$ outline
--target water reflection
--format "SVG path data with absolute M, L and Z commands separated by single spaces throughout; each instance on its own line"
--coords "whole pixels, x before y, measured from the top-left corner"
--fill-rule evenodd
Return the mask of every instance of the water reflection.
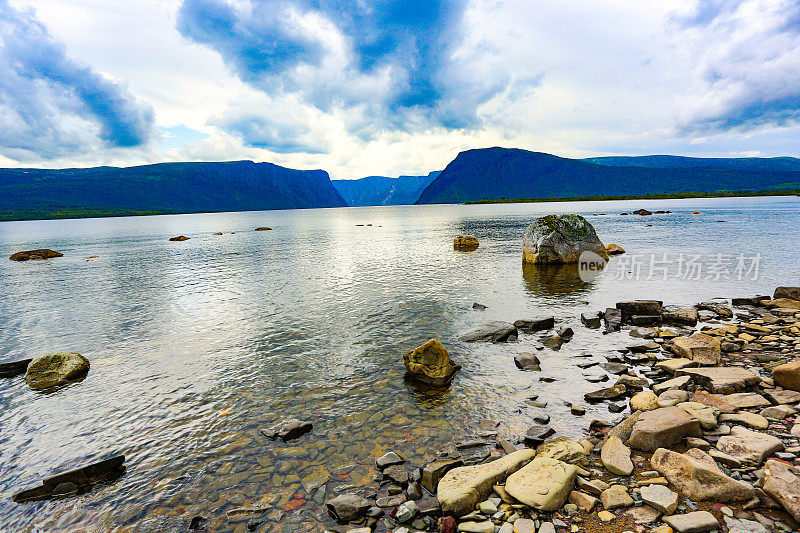
M 584 282 L 580 277 L 578 264 L 536 264 L 524 263 L 522 269 L 525 289 L 534 296 L 541 297 L 555 296 L 576 298 L 584 297 L 595 289 L 595 281 Z

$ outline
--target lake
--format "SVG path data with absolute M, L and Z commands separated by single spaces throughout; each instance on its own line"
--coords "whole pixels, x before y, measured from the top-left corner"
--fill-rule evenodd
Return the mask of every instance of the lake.
M 371 484 L 376 456 L 393 449 L 404 453 L 412 464 L 421 466 L 456 441 L 478 434 L 480 419 L 501 421 L 501 434 L 521 435 L 538 414 L 548 413 L 558 433 L 581 438 L 592 419 L 616 420 L 605 404 L 585 405 L 582 394 L 600 387 L 583 379 L 575 356 L 588 352 L 599 356 L 632 340 L 625 332 L 604 336 L 580 325 L 579 314 L 601 310 L 625 299 L 654 298 L 669 304 L 689 304 L 713 298 L 771 294 L 777 285 L 800 285 L 800 197 L 352 208 L 0 223 L 0 363 L 54 351 L 78 351 L 92 362 L 86 379 L 50 394 L 31 391 L 22 378 L 0 379 L 0 530 L 185 531 L 192 516 L 203 515 L 211 531 L 241 531 L 247 519 L 226 519 L 226 511 L 257 501 L 267 502 L 274 531 L 323 531 L 321 502 L 345 487 Z M 605 243 L 619 243 L 628 253 L 612 258 L 602 275 L 586 283 L 567 269 L 522 269 L 521 242 L 526 227 L 538 216 L 562 212 L 585 214 Z M 546 313 L 576 330 L 575 338 L 558 352 L 543 350 L 541 373 L 519 372 L 512 360 L 517 353 L 534 350 L 538 335 L 522 335 L 518 342 L 497 345 L 459 342 L 459 333 L 490 319 L 508 321 Z M 125 453 L 127 473 L 116 482 L 71 499 L 20 504 L 10 502 L 14 492 L 39 484 L 43 476 L 109 452 Z M 419 391 L 403 381 L 402 355 L 431 338 L 439 339 L 463 368 L 447 391 Z M 286 444 L 269 441 L 259 433 L 286 415 L 311 420 L 315 428 L 310 435 Z M 46 247 L 63 252 L 64 258 L 20 264 L 6 259 L 15 251 Z M 467 233 L 480 239 L 480 249 L 467 253 L 453 251 L 453 236 Z M 649 216 L 619 215 L 641 207 L 673 212 Z M 565 400 L 588 408 L 585 417 L 572 416 Z M 535 393 L 548 407 L 536 407 L 525 401 Z M 167 241 L 180 233 L 192 238 L 184 242 Z M 472 310 L 473 301 L 487 305 L 486 311 Z

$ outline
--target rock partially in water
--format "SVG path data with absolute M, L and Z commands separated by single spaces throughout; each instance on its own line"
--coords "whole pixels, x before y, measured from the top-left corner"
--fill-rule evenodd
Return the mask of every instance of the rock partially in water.
M 636 210 L 631 213 L 632 214 L 643 216 L 648 216 L 653 214 L 652 212 L 643 208 L 641 208 Z
M 10 260 L 19 262 L 31 260 L 41 260 L 59 257 L 63 257 L 63 254 L 49 249 L 39 249 L 35 250 L 24 251 L 15 253 L 10 256 Z
M 169 241 L 178 242 L 189 240 L 189 237 L 183 236 L 185 235 L 181 235 L 179 236 L 173 237 L 169 239 Z
M 273 440 L 279 438 L 284 442 L 286 442 L 300 437 L 311 431 L 313 427 L 313 423 L 306 421 L 301 421 L 294 418 L 280 422 L 268 430 L 261 430 L 262 434 Z
M 515 364 L 519 369 L 529 371 L 539 371 L 541 370 L 539 358 L 535 355 L 527 352 L 523 352 L 515 356 L 514 360 Z
M 604 314 L 605 332 L 608 333 L 619 331 L 622 325 L 623 319 L 621 310 L 614 308 L 607 308 Z
M 0 363 L 0 378 L 9 378 L 24 374 L 32 359 L 26 359 L 5 363 Z
M 654 300 L 638 300 L 632 301 L 617 302 L 615 307 L 621 311 L 623 322 L 628 323 L 633 316 L 653 316 L 660 317 L 663 311 L 663 302 Z
M 612 243 L 605 246 L 606 251 L 609 256 L 624 254 L 626 252 L 625 251 L 621 246 L 617 244 Z
M 471 235 L 461 235 L 454 238 L 454 250 L 463 251 L 471 251 L 476 250 L 479 246 L 479 242 L 477 238 Z
M 535 317 L 516 320 L 513 325 L 519 330 L 528 333 L 532 333 L 543 330 L 548 330 L 554 328 L 555 324 L 555 318 L 552 316 L 542 316 L 540 317 Z
M 264 227 L 259 227 L 255 228 L 255 231 L 270 231 L 273 229 L 270 227 L 262 226 Z
M 662 318 L 665 323 L 676 325 L 696 326 L 699 318 L 698 310 L 693 307 L 684 307 L 670 306 L 665 308 L 662 314 Z
M 581 253 L 589 251 L 604 259 L 609 258 L 605 247 L 598 237 L 594 228 L 584 217 L 573 214 L 566 215 L 550 215 L 537 219 L 528 228 L 523 239 L 523 263 L 545 264 L 550 263 L 578 263 Z
M 125 455 L 114 455 L 93 463 L 46 478 L 42 482 L 42 486 L 29 489 L 19 492 L 12 497 L 12 501 L 19 503 L 30 501 L 35 501 L 67 496 L 90 491 L 95 484 L 113 481 L 125 473 Z
M 781 286 L 776 288 L 773 296 L 773 300 L 782 299 L 788 299 L 800 301 L 800 287 Z
M 449 385 L 455 375 L 462 367 L 453 362 L 444 346 L 435 339 L 431 339 L 423 345 L 404 355 L 404 362 L 406 369 L 405 379 L 422 383 L 429 386 L 442 387 Z
M 85 376 L 90 367 L 89 361 L 79 353 L 58 352 L 39 356 L 33 359 L 28 365 L 25 375 L 25 379 L 31 389 L 40 390 L 61 386 Z
M 627 390 L 625 385 L 621 384 L 596 391 L 591 392 L 584 395 L 584 399 L 588 402 L 598 402 L 606 400 L 613 400 L 625 396 Z
M 601 325 L 601 318 L 602 314 L 596 313 L 581 313 L 581 322 L 587 327 L 593 329 L 598 329 Z
M 444 475 L 450 470 L 465 465 L 461 459 L 440 459 L 430 463 L 422 469 L 422 474 L 421 483 L 423 487 L 431 493 L 436 493 L 439 482 Z
M 518 334 L 517 327 L 513 324 L 501 321 L 490 321 L 479 326 L 461 335 L 461 340 L 465 342 L 492 342 L 496 343 L 513 341 L 517 340 Z

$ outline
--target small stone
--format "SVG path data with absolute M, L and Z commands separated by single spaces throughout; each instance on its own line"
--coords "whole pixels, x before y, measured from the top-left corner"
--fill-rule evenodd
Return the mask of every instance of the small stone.
M 695 511 L 689 513 L 664 517 L 664 521 L 675 530 L 679 533 L 700 533 L 717 529 L 721 526 L 713 515 L 706 511 Z
M 598 518 L 603 522 L 609 522 L 615 519 L 615 515 L 612 513 L 606 510 L 602 511 L 598 511 Z

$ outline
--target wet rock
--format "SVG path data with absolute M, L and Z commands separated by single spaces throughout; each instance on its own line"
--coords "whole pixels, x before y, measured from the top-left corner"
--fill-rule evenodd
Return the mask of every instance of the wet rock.
M 683 368 L 691 368 L 699 366 L 698 363 L 688 359 L 682 358 L 672 358 L 674 359 L 669 359 L 656 363 L 655 368 L 662 370 L 670 374 L 675 374 L 679 370 Z
M 329 514 L 336 520 L 343 523 L 358 521 L 364 517 L 371 504 L 366 498 L 354 493 L 348 493 L 337 496 L 325 503 Z
M 745 465 L 760 466 L 766 458 L 773 454 L 784 450 L 784 446 L 781 440 L 774 436 L 750 430 L 740 426 L 733 426 L 730 435 L 720 437 L 716 446 L 718 450 L 735 458 Z
M 471 235 L 461 235 L 454 238 L 454 250 L 463 251 L 471 251 L 476 250 L 479 246 L 479 242 L 477 238 Z
M 726 394 L 742 391 L 751 386 L 759 383 L 762 379 L 752 372 L 740 367 L 710 367 L 708 368 L 685 368 L 677 371 L 676 374 L 680 375 L 689 376 L 694 380 L 713 393 Z
M 797 474 L 797 470 L 793 469 L 790 464 L 773 459 L 769 459 L 762 470 L 761 475 L 759 480 L 759 484 L 767 494 L 781 504 L 796 520 L 800 521 L 800 479 Z
M 436 493 L 437 487 L 442 477 L 451 469 L 463 466 L 464 462 L 460 459 L 449 460 L 445 459 L 434 461 L 428 464 L 422 471 L 421 485 L 431 493 Z
M 89 491 L 95 484 L 112 481 L 120 477 L 125 471 L 125 455 L 113 455 L 85 466 L 60 473 L 41 480 L 43 485 L 22 491 L 13 495 L 12 500 L 17 503 L 49 499 L 55 497 L 69 495 Z
M 594 329 L 600 328 L 601 324 L 601 316 L 596 313 L 581 313 L 581 321 L 583 325 L 589 328 Z
M 269 231 L 273 229 L 271 227 L 261 226 L 263 227 L 259 227 L 255 228 L 255 231 Z
M 751 500 L 754 494 L 753 486 L 745 482 L 736 480 L 726 475 L 716 464 L 710 455 L 698 449 L 691 449 L 683 454 L 662 448 L 655 451 L 649 463 L 687 498 L 698 501 L 733 502 Z
M 462 516 L 472 511 L 477 503 L 485 499 L 491 492 L 494 485 L 503 480 L 513 472 L 517 471 L 524 463 L 534 457 L 536 453 L 533 449 L 523 449 L 491 462 L 478 465 L 455 468 L 447 472 L 438 484 L 437 496 L 443 512 L 451 513 L 457 516 Z
M 483 311 L 487 309 L 487 306 L 476 302 L 474 302 L 472 308 L 479 311 Z
M 613 308 L 607 308 L 603 316 L 605 324 L 605 332 L 608 333 L 619 331 L 622 325 L 622 313 L 619 309 Z
M 606 251 L 609 256 L 624 254 L 626 252 L 625 251 L 621 246 L 617 244 L 612 243 L 605 246 Z
M 405 379 L 422 383 L 426 385 L 437 387 L 447 386 L 461 367 L 453 362 L 445 348 L 436 339 L 431 339 L 423 345 L 404 355 L 404 362 L 406 369 Z
M 398 522 L 402 523 L 406 523 L 411 521 L 419 514 L 419 510 L 416 504 L 412 501 L 408 501 L 398 506 L 395 514 L 395 518 Z
M 611 387 L 591 392 L 584 395 L 584 399 L 588 402 L 597 402 L 607 400 L 613 400 L 625 396 L 627 390 L 625 385 L 616 385 Z
M 623 443 L 621 439 L 615 436 L 610 436 L 603 445 L 601 449 L 601 460 L 606 469 L 614 475 L 628 476 L 632 473 L 634 466 L 631 460 L 631 450 Z
M 573 214 L 566 215 L 550 215 L 539 218 L 529 226 L 523 239 L 523 263 L 545 264 L 552 263 L 577 263 L 581 253 L 589 251 L 604 259 L 609 258 L 605 247 L 598 237 L 593 227 L 584 217 Z
M 545 440 L 551 436 L 556 432 L 552 428 L 545 426 L 532 426 L 527 431 L 523 438 L 525 443 L 530 446 L 540 446 Z
M 377 458 L 376 459 L 376 466 L 379 470 L 383 470 L 383 469 L 393 465 L 397 465 L 405 463 L 406 461 L 401 455 L 395 452 L 389 452 Z
M 628 372 L 630 368 L 628 365 L 620 363 L 612 362 L 608 362 L 600 365 L 603 369 L 612 374 L 619 375 L 624 374 Z
M 627 445 L 643 451 L 653 451 L 659 448 L 670 448 L 677 444 L 686 436 L 702 436 L 698 420 L 677 407 L 665 407 L 650 411 L 642 412 L 634 425 Z
M 700 533 L 719 529 L 720 525 L 714 516 L 710 513 L 706 511 L 695 511 L 689 513 L 664 517 L 663 521 L 679 533 Z
M 393 481 L 398 484 L 403 485 L 407 484 L 409 481 L 409 473 L 402 465 L 396 464 L 386 467 L 382 472 L 385 477 Z
M 777 386 L 794 391 L 800 391 L 800 360 L 794 361 L 777 366 L 772 371 L 772 378 Z
M 721 345 L 719 339 L 703 333 L 697 333 L 689 337 L 678 337 L 672 340 L 671 347 L 671 351 L 678 357 L 694 361 L 701 365 L 718 365 L 721 360 Z
M 85 375 L 89 371 L 90 365 L 89 361 L 79 353 L 57 352 L 34 357 L 28 365 L 25 374 L 25 379 L 30 388 L 37 390 L 41 390 L 64 385 Z
M 19 262 L 31 260 L 41 260 L 59 257 L 63 257 L 63 254 L 49 249 L 39 249 L 35 250 L 31 250 L 13 253 L 10 257 L 10 260 Z
M 553 335 L 543 338 L 541 341 L 543 345 L 554 350 L 559 350 L 563 345 L 565 341 L 560 335 Z
M 555 319 L 551 316 L 542 316 L 516 320 L 513 325 L 519 330 L 528 333 L 533 333 L 539 331 L 552 329 L 555 325 Z
M 26 359 L 22 360 L 4 363 L 0 363 L 0 378 L 10 378 L 25 374 L 26 370 L 32 359 Z
M 304 435 L 312 430 L 313 426 L 312 422 L 303 421 L 293 418 L 278 423 L 270 429 L 260 431 L 265 436 L 273 440 L 279 438 L 284 442 L 298 438 Z
M 577 471 L 575 466 L 554 459 L 537 457 L 525 466 L 508 477 L 506 484 L 506 491 L 513 497 L 522 503 L 543 511 L 553 511 L 559 509 L 564 503 L 572 490 Z
M 527 352 L 523 352 L 515 356 L 514 360 L 515 364 L 519 369 L 527 371 L 541 371 L 540 361 L 536 355 Z
M 465 342 L 495 342 L 493 343 L 515 341 L 518 336 L 518 330 L 513 324 L 501 321 L 490 321 L 475 328 L 465 333 L 461 336 L 461 340 Z
M 640 492 L 643 502 L 649 505 L 663 514 L 670 515 L 675 511 L 678 505 L 678 494 L 674 492 L 664 485 L 656 484 L 652 484 L 641 487 Z
M 643 208 L 641 208 L 636 210 L 631 213 L 632 214 L 643 216 L 649 216 L 653 214 L 652 212 Z
M 663 310 L 662 306 L 664 302 L 652 300 L 638 300 L 636 301 L 616 302 L 616 308 L 620 310 L 622 314 L 622 321 L 628 323 L 633 316 L 661 316 Z
M 653 341 L 648 341 L 629 345 L 626 347 L 630 352 L 635 353 L 642 353 L 659 350 L 661 348 L 660 344 Z
M 189 240 L 189 237 L 183 236 L 185 235 L 182 235 L 170 238 L 169 237 L 169 241 L 178 242 Z

